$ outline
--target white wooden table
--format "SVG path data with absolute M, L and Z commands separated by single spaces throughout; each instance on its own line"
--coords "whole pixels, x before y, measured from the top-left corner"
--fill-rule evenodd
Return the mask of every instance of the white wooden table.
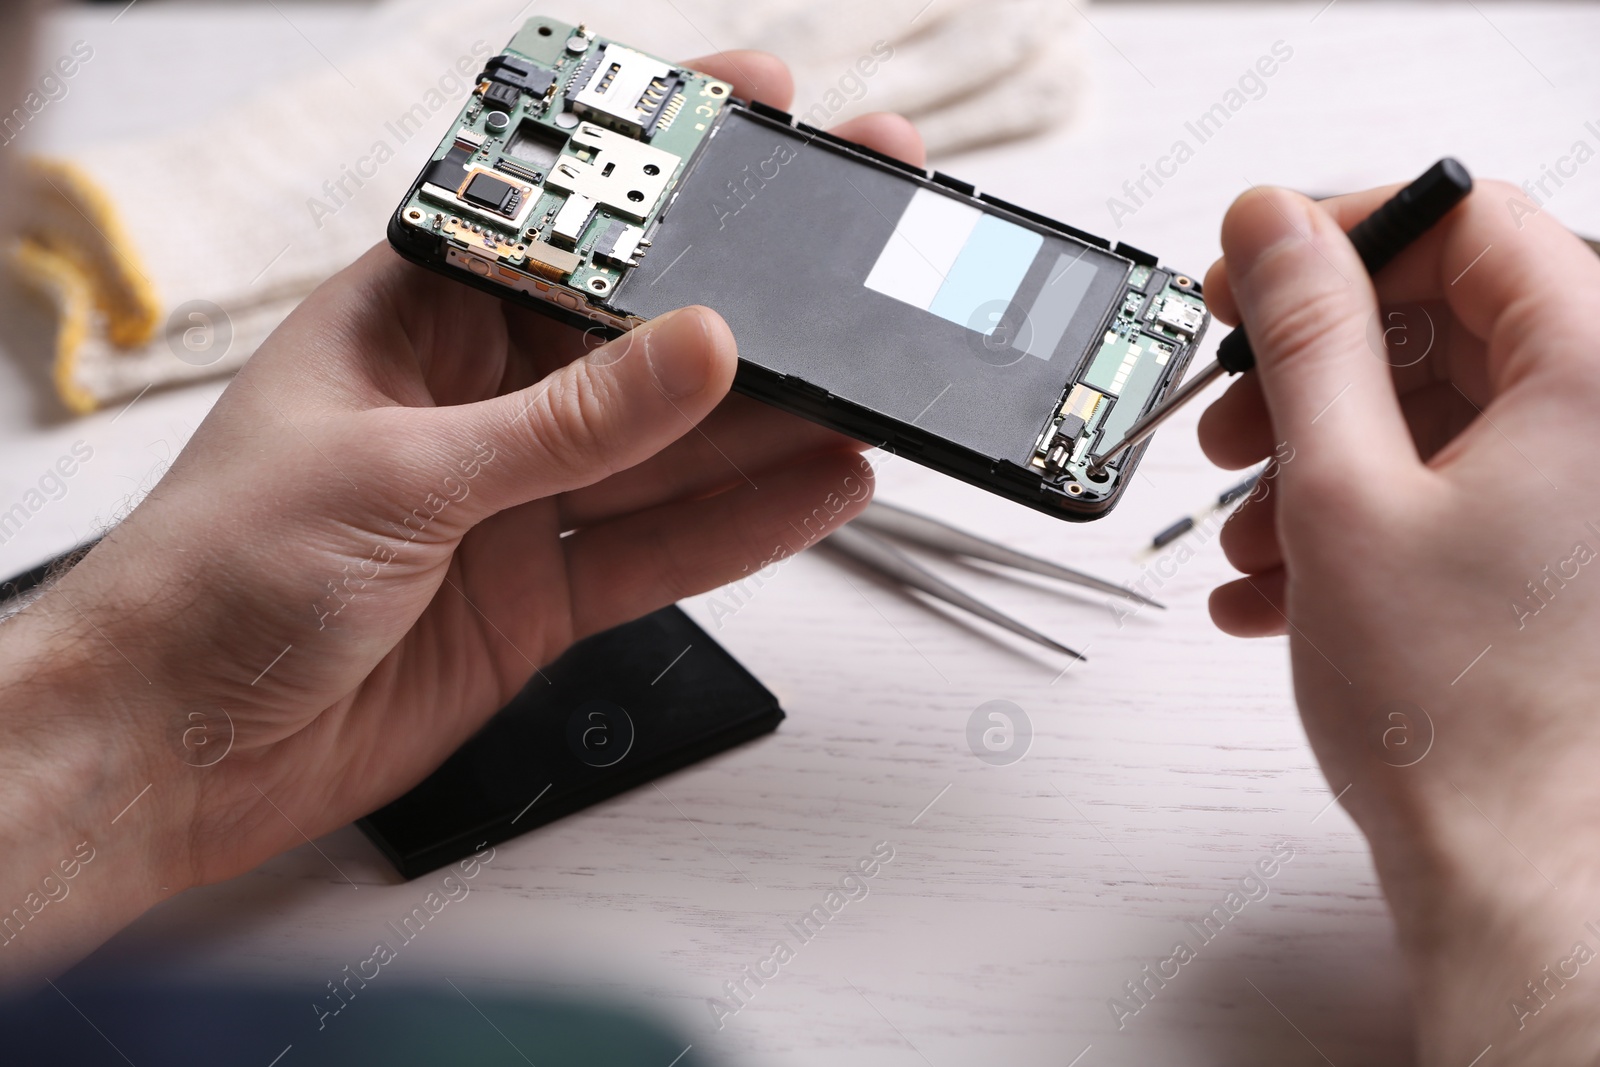
M 1230 574 L 1214 543 L 1192 538 L 1193 558 L 1167 568 L 1157 595 L 1172 607 L 1119 622 L 1102 602 L 1070 600 L 968 569 L 945 567 L 958 582 L 1091 654 L 1077 668 L 907 597 L 819 554 L 795 561 L 717 628 L 704 598 L 689 609 L 781 697 L 790 717 L 776 734 L 502 846 L 470 896 L 396 963 L 411 980 L 504 981 L 520 988 L 587 988 L 640 1002 L 674 1020 L 697 1048 L 735 1064 L 1391 1064 L 1408 1062 L 1407 1000 L 1391 930 L 1362 841 L 1315 767 L 1293 709 L 1282 641 L 1232 641 L 1208 625 L 1205 593 Z M 1083 117 L 1069 132 L 941 163 L 983 188 L 1203 272 L 1217 252 L 1217 224 L 1230 198 L 1252 181 L 1326 192 L 1406 178 L 1450 152 L 1481 174 L 1526 180 L 1572 148 L 1600 95 L 1600 11 L 1569 4 L 1408 5 L 1311 0 L 1280 5 L 1123 4 L 1092 8 L 1083 36 L 1095 70 Z M 232 882 L 187 894 L 150 914 L 103 950 L 108 960 L 162 955 L 179 973 L 282 973 L 314 994 L 422 896 L 424 884 L 400 884 L 362 835 L 347 827 L 319 846 L 361 888 L 355 892 L 317 851 L 303 846 Z M 216 385 L 148 396 L 127 414 L 67 421 L 43 394 L 38 371 L 0 360 L 0 502 L 16 498 L 76 439 L 92 444 L 96 459 L 0 553 L 0 570 L 18 570 L 64 549 L 137 498 L 219 393 Z M 127 14 L 39 135 L 40 145 L 123 126 L 159 129 L 170 102 L 200 83 L 228 87 L 318 61 L 270 7 L 184 8 L 150 4 Z M 1110 519 L 1066 526 L 891 458 L 881 470 L 881 497 L 951 518 L 1028 550 L 1132 581 L 1148 536 L 1231 483 L 1198 454 L 1191 411 L 1159 435 L 1132 493 Z M 896 850 L 865 899 L 852 903 L 719 1031 L 707 1005 L 880 840 Z M 1238 916 L 1119 1030 L 1108 1003 L 1188 932 L 1279 841 L 1296 854 Z M 1265 86 L 1117 229 L 1106 201 L 1166 152 L 1278 40 L 1293 50 Z M 969 715 L 992 698 L 1020 704 L 1036 734 L 1024 759 L 1004 767 L 979 761 L 965 741 Z M 1575 228 L 1600 232 L 1600 164 L 1571 179 L 1549 208 Z M 359 9 L 295 6 L 299 28 L 336 54 Z M 63 42 L 104 28 L 110 9 L 65 14 L 50 32 Z M 35 313 L 6 307 L 20 330 Z M 248 37 L 247 54 L 215 47 Z

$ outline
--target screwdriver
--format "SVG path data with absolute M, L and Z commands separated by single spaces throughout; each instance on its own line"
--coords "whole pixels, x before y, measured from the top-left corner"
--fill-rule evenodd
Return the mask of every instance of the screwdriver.
M 1249 478 L 1221 492 L 1212 504 L 1199 514 L 1185 517 L 1158 532 L 1153 538 L 1147 551 L 1156 552 L 1193 530 L 1209 515 L 1228 507 L 1252 492 L 1260 482 L 1266 468 L 1262 468 L 1251 474 Z
M 1374 275 L 1441 219 L 1471 192 L 1472 180 L 1466 169 L 1455 159 L 1447 157 L 1440 160 L 1347 233 L 1369 276 Z M 1119 443 L 1093 459 L 1087 470 L 1090 475 L 1101 475 L 1108 464 L 1149 437 L 1162 423 L 1223 374 L 1238 375 L 1255 367 L 1255 357 L 1243 325 L 1239 326 L 1219 344 L 1216 362 L 1190 379 L 1131 426 Z

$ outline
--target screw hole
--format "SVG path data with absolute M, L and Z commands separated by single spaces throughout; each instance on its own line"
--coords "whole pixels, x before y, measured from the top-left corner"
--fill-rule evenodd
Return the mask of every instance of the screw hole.
M 552 36 L 553 30 L 548 26 L 540 26 L 538 29 L 538 34 L 545 37 Z
M 725 92 L 724 86 L 714 85 L 710 87 L 710 93 L 715 96 L 722 96 Z
M 591 280 L 590 287 L 597 292 L 604 292 L 608 287 L 608 283 L 606 279 L 597 277 Z
M 636 203 L 644 200 L 645 198 L 644 193 L 638 190 L 632 190 L 628 192 L 627 196 L 629 200 Z
M 645 174 L 651 176 L 659 175 L 660 170 L 658 166 L 654 164 L 646 164 L 643 169 Z
M 1090 481 L 1100 484 L 1107 482 L 1110 476 L 1104 471 L 1094 472 L 1096 471 L 1090 471 L 1086 474 Z
M 1067 486 L 1067 490 L 1070 495 L 1079 496 L 1083 494 L 1084 490 L 1080 484 L 1076 483 L 1072 483 Z

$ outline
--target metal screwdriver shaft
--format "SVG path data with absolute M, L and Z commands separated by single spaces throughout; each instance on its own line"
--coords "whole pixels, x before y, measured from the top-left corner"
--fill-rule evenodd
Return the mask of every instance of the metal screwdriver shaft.
M 1348 236 L 1369 275 L 1375 275 L 1398 254 L 1439 221 L 1472 191 L 1472 178 L 1457 160 L 1446 156 L 1349 231 Z M 1256 360 L 1242 325 L 1222 340 L 1214 363 L 1185 383 L 1130 427 L 1120 442 L 1093 459 L 1087 472 L 1101 474 L 1108 464 L 1148 438 L 1166 420 L 1224 372 L 1234 376 L 1252 369 Z

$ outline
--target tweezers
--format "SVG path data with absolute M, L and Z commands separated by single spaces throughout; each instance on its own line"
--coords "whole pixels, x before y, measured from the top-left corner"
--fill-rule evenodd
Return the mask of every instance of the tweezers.
M 1164 609 L 1164 605 L 1129 588 L 1074 569 L 1032 556 L 984 539 L 939 521 L 893 505 L 875 501 L 854 522 L 855 526 L 900 539 L 944 554 L 964 556 L 1086 587 L 1108 595 L 1124 597 L 1146 605 Z
M 874 501 L 853 523 L 834 532 L 824 543 L 891 580 L 949 603 L 1004 629 L 1080 661 L 1086 659 L 1081 653 L 1002 613 L 927 570 L 900 551 L 886 537 L 891 537 L 948 555 L 968 557 L 1066 581 L 1156 607 L 1162 605 L 1126 587 L 1001 546 L 938 521 L 894 506 Z

